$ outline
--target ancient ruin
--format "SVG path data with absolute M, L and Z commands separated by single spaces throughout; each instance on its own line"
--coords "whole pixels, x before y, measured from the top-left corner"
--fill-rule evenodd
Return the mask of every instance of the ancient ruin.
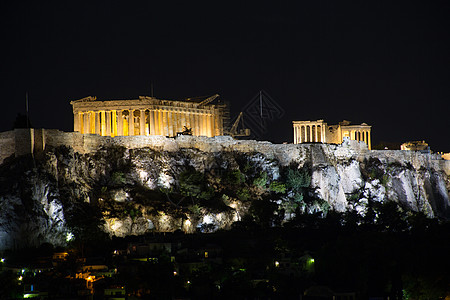
M 371 127 L 365 123 L 358 125 L 354 125 L 349 121 L 345 120 L 336 125 L 329 125 L 323 120 L 317 120 L 315 121 L 293 121 L 294 135 L 294 144 L 317 142 L 322 143 L 328 143 L 341 144 L 344 140 L 344 138 L 363 142 L 367 144 L 369 151 L 371 148 Z
M 210 103 L 220 95 L 216 95 L 200 100 L 188 99 L 182 101 L 162 100 L 152 97 L 142 96 L 134 100 L 112 100 L 100 101 L 93 97 L 87 97 L 72 102 L 74 118 L 74 131 L 89 134 L 96 134 L 104 136 L 125 136 L 148 135 L 174 136 L 190 128 L 192 135 L 213 137 L 223 135 L 224 126 L 223 120 L 225 105 L 214 105 Z
M 430 149 L 429 145 L 423 140 L 421 141 L 410 141 L 403 143 L 400 147 L 401 150 L 420 151 L 429 151 Z

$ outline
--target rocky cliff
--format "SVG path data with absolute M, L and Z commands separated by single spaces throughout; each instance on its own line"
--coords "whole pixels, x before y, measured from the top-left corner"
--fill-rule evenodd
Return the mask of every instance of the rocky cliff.
M 89 238 L 102 233 L 112 236 L 138 235 L 154 231 L 176 231 L 193 232 L 198 230 L 205 232 L 230 228 L 235 222 L 248 220 L 269 226 L 280 226 L 299 214 L 321 212 L 325 214 L 332 209 L 340 212 L 353 211 L 363 216 L 371 203 L 396 202 L 403 211 L 422 212 L 428 216 L 448 219 L 450 215 L 449 187 L 450 163 L 433 154 L 407 151 L 368 151 L 364 144 L 350 141 L 340 145 L 321 144 L 277 145 L 266 142 L 237 141 L 227 137 L 205 138 L 183 136 L 176 139 L 168 139 L 161 137 L 131 137 L 131 147 L 119 139 L 105 138 L 89 151 L 81 151 L 70 145 L 47 145 L 44 150 L 34 155 L 12 156 L 4 160 L 0 167 L 0 248 L 34 246 L 44 242 L 61 245 L 74 238 Z

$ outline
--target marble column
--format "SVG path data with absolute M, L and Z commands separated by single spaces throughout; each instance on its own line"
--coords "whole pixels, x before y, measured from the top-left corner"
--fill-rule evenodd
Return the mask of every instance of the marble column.
M 167 114 L 167 136 L 173 136 L 173 113 L 170 111 L 168 111 Z
M 213 136 L 210 134 L 212 133 L 211 130 L 210 115 L 206 114 L 204 115 L 205 121 L 205 135 L 209 137 Z
M 201 135 L 206 136 L 207 136 L 207 120 L 206 116 L 207 118 L 206 114 L 202 114 L 202 125 L 203 123 L 202 128 L 203 126 L 202 130 L 203 134 Z
M 99 114 L 99 134 L 101 135 L 105 135 L 106 130 L 105 117 L 105 111 L 100 111 Z
M 129 136 L 133 136 L 134 134 L 134 111 L 135 110 L 131 109 L 129 111 L 128 133 Z
M 214 115 L 212 114 L 210 115 L 211 131 L 211 136 L 215 136 L 216 134 L 215 124 Z
M 110 111 L 106 111 L 105 113 L 106 117 L 106 131 L 105 135 L 107 136 L 111 136 L 111 113 Z
M 100 125 L 100 113 L 99 111 L 95 111 L 95 134 L 101 135 L 100 128 L 101 128 Z
M 165 111 L 161 111 L 161 116 L 162 118 L 160 123 L 161 125 L 161 135 L 166 136 L 167 136 L 167 115 Z
M 117 115 L 115 110 L 111 110 L 111 136 L 113 137 L 117 135 Z
M 203 113 L 201 113 L 197 116 L 199 117 L 198 121 L 199 121 L 198 127 L 199 125 L 199 131 L 201 136 L 202 136 L 206 135 L 204 133 L 204 122 Z
M 187 113 L 188 112 L 184 111 L 180 113 L 180 128 L 182 132 L 184 130 L 184 126 L 188 127 L 187 124 Z
M 192 112 L 189 116 L 189 124 L 192 131 L 193 135 L 197 135 L 197 133 L 195 127 L 195 114 L 193 113 Z
M 156 110 L 154 112 L 154 118 L 155 124 L 154 129 L 155 135 L 159 135 L 159 112 L 160 111 Z
M 199 121 L 200 116 L 197 112 L 194 116 L 195 120 L 195 132 L 197 136 L 200 136 L 201 135 L 200 128 L 200 119 Z
M 81 132 L 79 133 L 84 132 L 84 114 L 81 112 L 76 113 L 78 114 L 78 131 Z
M 122 110 L 119 110 L 117 116 L 117 135 L 122 136 L 123 136 L 123 121 Z
M 161 121 L 162 123 L 161 115 L 161 111 L 159 110 L 158 109 L 155 113 L 155 120 L 156 124 L 155 129 L 156 135 L 162 135 L 161 132 Z
M 84 112 L 83 115 L 83 129 L 82 133 L 84 133 L 84 134 L 88 133 L 88 127 L 89 125 L 88 120 L 89 122 L 88 117 L 88 113 Z
M 200 116 L 201 120 L 200 127 L 200 131 L 201 131 L 203 136 L 207 136 L 206 132 L 207 128 L 205 127 L 207 127 L 206 122 L 206 115 L 202 113 Z
M 299 142 L 297 143 L 303 143 L 303 136 L 302 138 L 303 126 L 301 125 L 299 126 L 298 127 L 298 140 Z
M 156 134 L 155 131 L 155 111 L 151 109 L 150 111 L 149 109 L 149 117 L 150 129 L 149 131 L 150 135 L 154 135 Z
M 315 129 L 315 142 L 318 142 L 318 127 L 316 123 L 314 127 Z
M 140 135 L 147 135 L 146 130 L 146 122 L 145 111 L 146 110 L 142 109 L 140 111 Z

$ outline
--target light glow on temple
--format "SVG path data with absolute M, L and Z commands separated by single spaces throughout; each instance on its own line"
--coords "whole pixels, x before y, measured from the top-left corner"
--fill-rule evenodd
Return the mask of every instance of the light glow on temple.
M 322 143 L 330 143 L 341 144 L 344 140 L 344 138 L 349 138 L 350 140 L 354 140 L 366 143 L 370 151 L 371 147 L 371 126 L 365 123 L 359 125 L 353 124 L 349 121 L 345 120 L 336 125 L 329 125 L 323 120 L 317 120 L 315 121 L 293 121 L 294 137 L 294 144 L 317 142 Z
M 223 117 L 226 106 L 210 104 L 212 98 L 218 97 L 218 94 L 201 102 L 162 100 L 153 97 L 141 96 L 137 99 L 133 100 L 115 100 L 99 101 L 94 97 L 88 97 L 74 101 L 70 101 L 73 107 L 74 121 L 74 131 L 89 134 L 95 134 L 114 137 L 119 136 L 154 135 L 170 136 L 173 137 L 187 129 L 192 129 L 192 135 L 213 137 L 223 135 Z

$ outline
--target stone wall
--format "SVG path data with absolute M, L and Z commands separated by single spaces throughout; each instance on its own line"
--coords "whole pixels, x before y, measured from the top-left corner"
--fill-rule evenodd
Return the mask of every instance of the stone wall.
M 282 165 L 287 165 L 292 162 L 297 162 L 305 152 L 310 152 L 313 145 L 320 145 L 324 152 L 332 155 L 326 155 L 326 157 L 334 157 L 344 159 L 355 159 L 362 160 L 369 157 L 376 157 L 384 162 L 403 161 L 409 161 L 414 165 L 426 165 L 443 171 L 450 176 L 450 161 L 443 159 L 441 155 L 436 154 L 422 153 L 415 151 L 383 150 L 368 150 L 366 143 L 349 140 L 340 145 L 326 144 L 274 144 L 265 141 L 245 140 L 236 140 L 228 136 L 205 137 L 189 136 L 181 136 L 174 138 L 167 138 L 163 136 L 126 136 L 110 137 L 93 134 L 83 134 L 76 132 L 64 132 L 53 129 L 16 129 L 12 131 L 0 133 L 0 164 L 11 155 L 19 156 L 26 154 L 41 152 L 48 147 L 58 147 L 64 145 L 69 146 L 79 153 L 89 153 L 97 151 L 100 147 L 119 146 L 134 149 L 146 147 L 156 150 L 173 152 L 185 148 L 197 149 L 204 152 L 211 152 L 232 151 L 250 153 L 261 153 L 270 158 L 279 160 Z

